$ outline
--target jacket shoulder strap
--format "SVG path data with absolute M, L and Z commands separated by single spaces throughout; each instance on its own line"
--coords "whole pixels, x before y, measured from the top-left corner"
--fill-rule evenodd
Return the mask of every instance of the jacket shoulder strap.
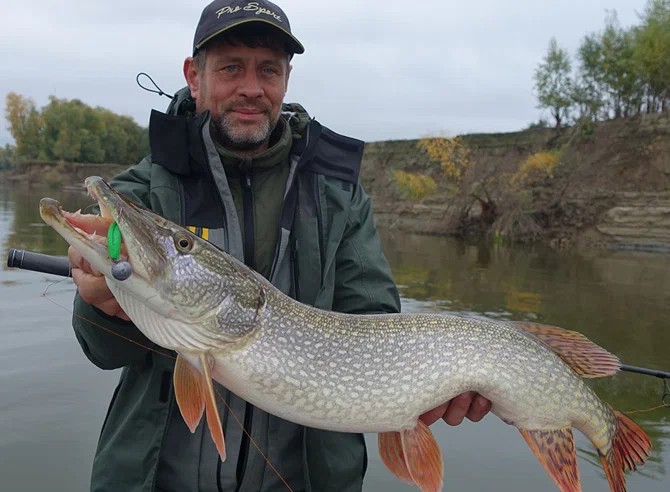
M 300 139 L 294 143 L 293 152 L 300 155 L 299 170 L 312 172 L 336 178 L 354 184 L 358 182 L 364 146 L 363 141 L 339 134 L 323 126 L 313 118 Z

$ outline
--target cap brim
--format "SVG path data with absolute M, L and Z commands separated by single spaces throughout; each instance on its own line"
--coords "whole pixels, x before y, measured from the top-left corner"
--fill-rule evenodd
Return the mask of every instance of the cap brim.
M 266 24 L 281 32 L 286 38 L 288 42 L 287 46 L 292 54 L 301 54 L 305 52 L 303 45 L 291 33 L 284 29 L 269 21 L 261 19 L 245 19 L 225 27 L 208 36 L 195 45 L 194 50 L 194 54 L 205 45 L 205 44 L 221 34 L 231 29 L 240 25 L 253 22 Z

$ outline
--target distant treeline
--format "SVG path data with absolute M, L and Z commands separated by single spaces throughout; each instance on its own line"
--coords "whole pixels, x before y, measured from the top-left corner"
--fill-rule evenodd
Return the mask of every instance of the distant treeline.
M 573 73 L 570 55 L 561 48 L 556 40 L 552 39 L 546 56 L 535 72 L 535 85 L 540 107 L 549 110 L 556 126 L 585 119 L 592 121 L 634 116 L 639 114 L 667 111 L 670 107 L 670 0 L 649 0 L 640 16 L 641 24 L 625 29 L 620 26 L 615 11 L 609 12 L 603 31 L 585 36 L 576 55 L 578 66 Z
M 116 114 L 109 110 L 99 107 L 93 108 L 76 99 L 70 100 L 50 96 L 49 103 L 38 111 L 33 100 L 12 92 L 6 95 L 5 115 L 16 145 L 0 149 L 0 167 L 11 167 L 22 162 L 37 160 L 42 161 L 60 161 L 80 163 L 104 163 L 131 164 L 138 161 L 149 152 L 148 130 L 140 126 L 129 117 Z

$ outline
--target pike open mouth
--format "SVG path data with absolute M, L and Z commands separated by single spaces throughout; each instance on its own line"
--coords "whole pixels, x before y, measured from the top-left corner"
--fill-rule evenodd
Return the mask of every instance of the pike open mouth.
M 45 222 L 52 227 L 72 245 L 77 247 L 84 246 L 93 250 L 102 257 L 108 257 L 107 235 L 110 227 L 114 221 L 111 214 L 103 205 L 99 203 L 102 215 L 83 214 L 79 211 L 75 212 L 69 212 L 63 209 L 61 204 L 57 200 L 50 198 L 43 198 L 40 202 L 40 215 Z M 122 242 L 120 259 L 127 260 L 127 250 Z M 77 241 L 77 246 L 72 242 Z

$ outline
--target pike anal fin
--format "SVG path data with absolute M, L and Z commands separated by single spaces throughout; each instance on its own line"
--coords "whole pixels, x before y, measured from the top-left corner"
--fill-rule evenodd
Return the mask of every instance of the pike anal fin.
M 440 448 L 428 426 L 419 420 L 413 429 L 397 432 L 380 433 L 378 437 L 378 443 L 381 459 L 390 471 L 398 478 L 403 481 L 415 484 L 423 492 L 438 492 L 442 490 L 443 478 L 443 465 Z
M 174 373 L 174 379 L 175 395 L 180 412 L 189 429 L 193 433 L 201 420 L 203 412 L 206 412 L 207 424 L 211 435 L 222 461 L 226 459 L 225 442 L 218 410 L 216 403 L 216 394 L 213 386 L 206 355 L 202 354 L 200 358 L 204 373 L 203 375 L 181 356 L 177 357 Z
M 561 429 L 536 431 L 519 429 L 522 435 L 532 451 L 556 484 L 561 492 L 581 492 L 581 487 L 576 458 L 576 451 L 574 438 L 571 427 Z

